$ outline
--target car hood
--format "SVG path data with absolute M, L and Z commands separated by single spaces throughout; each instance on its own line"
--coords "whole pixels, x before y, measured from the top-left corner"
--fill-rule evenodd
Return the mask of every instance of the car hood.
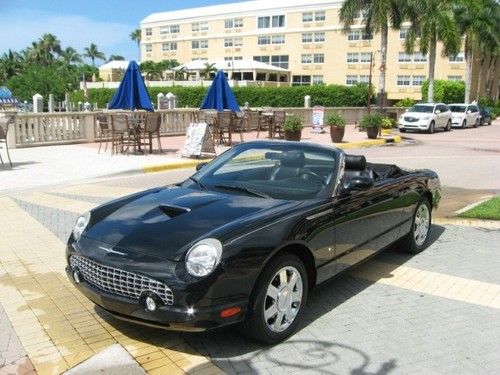
M 410 117 L 421 118 L 430 116 L 434 115 L 432 113 L 414 112 L 406 112 L 401 116 L 406 117 Z
M 171 186 L 163 188 L 151 190 L 111 202 L 93 210 L 90 223 L 83 236 L 110 245 L 110 248 L 123 249 L 172 260 L 176 260 L 198 240 L 212 236 L 219 238 L 235 228 L 241 228 L 256 220 L 260 222 L 264 219 L 298 205 L 299 202 L 260 198 L 236 194 L 225 194 Z

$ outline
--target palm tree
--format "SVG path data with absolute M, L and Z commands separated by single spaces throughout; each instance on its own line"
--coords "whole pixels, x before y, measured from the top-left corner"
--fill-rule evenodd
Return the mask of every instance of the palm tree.
M 471 96 L 473 50 L 482 54 L 482 59 L 480 63 L 478 82 L 478 93 L 480 88 L 482 71 L 482 67 L 484 63 L 484 58 L 487 51 L 499 49 L 498 24 L 492 14 L 499 7 L 495 0 L 464 0 L 455 4 L 454 11 L 454 17 L 459 30 L 460 34 L 464 36 L 464 44 L 466 68 L 465 91 L 465 103 L 470 102 Z
M 75 49 L 71 47 L 67 47 L 62 51 L 60 55 L 63 62 L 68 65 L 75 64 L 79 64 L 83 62 L 81 56 Z
M 124 57 L 120 55 L 115 55 L 113 54 L 109 56 L 108 61 L 108 62 L 111 61 L 124 61 L 125 59 Z
M 106 60 L 103 52 L 99 51 L 97 45 L 93 43 L 91 43 L 89 47 L 84 48 L 84 57 L 90 58 L 92 62 L 92 66 L 96 67 L 95 66 L 95 59 Z
M 130 36 L 131 40 L 137 43 L 137 45 L 139 53 L 139 61 L 140 59 L 140 44 L 142 35 L 141 30 L 139 28 L 132 31 L 129 36 Z
M 434 81 L 437 45 L 438 40 L 443 44 L 442 56 L 454 56 L 459 52 L 461 45 L 461 41 L 457 26 L 453 17 L 453 0 L 407 0 L 404 10 L 407 17 L 412 23 L 408 31 L 405 43 L 407 52 L 412 53 L 419 37 L 418 45 L 421 53 L 425 54 L 429 53 L 428 94 L 427 101 L 434 102 Z
M 16 75 L 22 71 L 22 59 L 20 54 L 16 52 L 9 49 L 8 52 L 3 54 L 0 58 L 0 66 L 1 70 L 0 77 L 0 81 L 6 81 L 12 77 Z
M 202 76 L 206 79 L 210 79 L 212 74 L 217 72 L 217 69 L 215 63 L 204 63 L 204 67 L 202 71 L 200 72 Z
M 381 61 L 379 85 L 381 104 L 383 107 L 385 98 L 386 61 L 388 42 L 388 31 L 390 26 L 398 29 L 402 21 L 400 0 L 346 0 L 343 4 L 340 10 L 339 15 L 340 20 L 344 27 L 345 32 L 349 31 L 355 20 L 359 18 L 359 15 L 363 13 L 366 15 L 365 20 L 365 34 L 370 35 L 381 32 L 381 43 L 380 47 Z
M 52 56 L 53 58 L 54 53 L 60 54 L 62 50 L 60 41 L 59 41 L 55 35 L 48 33 L 44 34 L 43 34 L 39 41 L 40 44 L 42 48 L 46 53 L 48 56 Z
M 182 66 L 174 70 L 174 72 L 173 76 L 174 80 L 182 81 L 186 80 L 186 76 L 188 72 L 185 66 Z

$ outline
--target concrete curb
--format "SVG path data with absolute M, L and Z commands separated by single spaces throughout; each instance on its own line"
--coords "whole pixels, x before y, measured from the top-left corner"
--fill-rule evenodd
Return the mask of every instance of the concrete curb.
M 336 147 L 342 149 L 363 148 L 383 145 L 389 143 L 399 143 L 403 140 L 401 136 L 391 136 L 372 140 L 367 140 L 345 143 L 332 143 Z M 202 162 L 207 162 L 212 159 L 201 159 L 199 160 L 189 160 L 181 162 L 175 162 L 155 165 L 147 166 L 143 167 L 142 172 L 147 173 L 152 173 L 161 171 L 170 170 L 193 168 L 198 164 Z
M 443 218 L 434 218 L 433 221 L 434 224 L 445 225 L 450 225 L 465 226 L 485 228 L 492 229 L 500 229 L 500 221 L 490 220 L 473 219 L 455 218 L 450 217 L 450 218 L 445 217 Z

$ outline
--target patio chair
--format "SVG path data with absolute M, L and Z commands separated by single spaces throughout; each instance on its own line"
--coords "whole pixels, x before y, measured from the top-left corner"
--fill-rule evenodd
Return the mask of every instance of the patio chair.
M 245 121 L 245 127 L 246 131 L 250 131 L 257 130 L 259 129 L 260 117 L 261 117 L 258 111 L 246 111 L 245 116 L 244 123 Z
M 112 121 L 112 153 L 118 154 L 118 147 L 120 147 L 120 152 L 128 151 L 130 146 L 133 146 L 135 153 L 137 142 L 137 136 L 135 128 L 130 124 L 129 120 L 129 116 L 125 114 L 116 114 L 111 117 Z
M 231 147 L 232 141 L 232 130 L 233 116 L 234 116 L 233 112 L 227 111 L 217 112 L 217 120 L 216 124 L 214 128 L 214 135 L 217 141 L 221 144 L 227 144 Z
M 100 153 L 101 147 L 104 140 L 105 140 L 105 148 L 104 152 L 108 151 L 107 150 L 108 144 L 109 139 L 112 138 L 112 130 L 108 120 L 109 119 L 108 115 L 107 115 L 103 113 L 99 113 L 98 115 L 97 113 L 97 119 L 99 127 L 99 133 L 100 143 L 98 153 Z
M 277 111 L 274 111 L 273 115 L 272 126 L 272 131 L 271 138 L 275 138 L 277 134 L 279 139 L 284 139 L 284 134 L 283 125 L 285 121 L 286 117 L 286 112 L 281 110 Z
M 12 164 L 9 152 L 7 140 L 7 137 L 9 125 L 13 120 L 13 118 L 11 117 L 3 117 L 5 118 L 0 118 L 0 149 L 3 142 L 4 143 L 8 160 L 9 160 L 10 167 L 12 168 Z M 3 166 L 4 163 L 3 159 L 0 152 L 0 161 Z
M 149 145 L 149 153 L 151 154 L 153 153 L 152 146 L 152 142 L 153 134 L 156 133 L 158 145 L 160 153 L 163 153 L 161 142 L 160 133 L 161 119 L 161 115 L 158 113 L 152 113 L 146 115 L 144 128 L 141 133 L 143 138 L 142 145 Z
M 246 114 L 243 112 L 239 112 L 237 113 L 233 113 L 232 121 L 231 126 L 231 133 L 239 132 L 240 136 L 240 141 L 244 143 L 243 134 L 243 133 L 246 129 Z
M 267 130 L 270 132 L 271 128 L 272 130 L 273 119 L 273 115 L 268 115 L 273 112 L 272 109 L 268 108 L 263 108 L 262 110 L 258 112 L 259 114 L 259 119 L 257 131 L 257 138 L 259 138 L 260 131 L 263 130 Z

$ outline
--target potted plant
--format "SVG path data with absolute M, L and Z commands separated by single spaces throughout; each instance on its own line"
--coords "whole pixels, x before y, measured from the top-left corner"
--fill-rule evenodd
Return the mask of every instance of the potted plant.
M 369 139 L 376 139 L 378 135 L 380 126 L 381 126 L 383 118 L 384 118 L 381 114 L 377 113 L 370 113 L 362 117 L 359 124 L 360 128 L 366 130 Z
M 286 140 L 293 141 L 300 141 L 301 137 L 302 126 L 302 122 L 299 116 L 295 115 L 290 115 L 292 116 L 287 116 L 283 124 L 284 135 Z
M 333 143 L 341 143 L 345 132 L 345 125 L 346 123 L 344 118 L 338 113 L 333 113 L 335 114 L 328 115 L 325 120 L 325 126 L 330 127 L 330 133 L 331 139 Z
M 384 135 L 390 135 L 392 131 L 393 130 L 391 130 L 394 124 L 393 120 L 391 118 L 387 117 L 383 117 L 381 123 L 381 129 L 382 127 L 381 134 Z

